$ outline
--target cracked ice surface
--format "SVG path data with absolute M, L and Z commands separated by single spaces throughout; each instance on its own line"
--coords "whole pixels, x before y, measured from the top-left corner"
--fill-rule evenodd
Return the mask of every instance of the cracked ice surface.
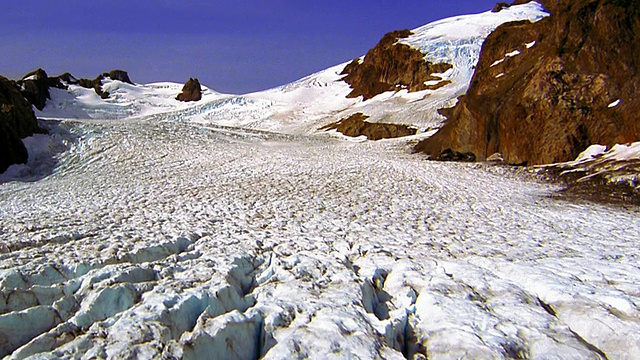
M 640 273 L 637 241 L 640 227 L 637 208 L 565 203 L 546 196 L 554 189 L 497 168 L 430 162 L 409 154 L 402 142 L 390 141 L 355 143 L 320 137 L 287 136 L 239 129 L 205 128 L 151 118 L 147 121 L 82 121 L 65 123 L 74 137 L 50 176 L 32 183 L 10 182 L 0 186 L 0 355 L 12 358 L 259 358 L 412 358 L 449 359 L 466 358 L 623 359 L 640 353 Z

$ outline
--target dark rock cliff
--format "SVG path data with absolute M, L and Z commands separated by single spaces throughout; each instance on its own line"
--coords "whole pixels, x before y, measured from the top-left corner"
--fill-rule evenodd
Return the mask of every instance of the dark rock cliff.
M 480 161 L 498 151 L 509 164 L 542 164 L 571 160 L 591 144 L 612 145 L 640 140 L 640 99 L 637 95 L 640 91 L 640 27 L 640 3 L 636 0 L 546 0 L 544 5 L 553 15 L 536 23 L 515 22 L 502 25 L 486 39 L 470 88 L 454 108 L 440 110 L 449 119 L 445 126 L 432 137 L 419 143 L 415 149 L 436 158 L 445 150 L 463 153 L 473 153 Z
M 44 108 L 47 99 L 50 99 L 48 76 L 46 72 L 42 69 L 38 69 L 25 75 L 22 79 L 17 82 L 21 89 L 21 91 L 25 98 L 38 109 L 41 110 Z
M 422 52 L 407 45 L 398 43 L 398 39 L 405 38 L 413 34 L 408 30 L 400 30 L 386 34 L 376 46 L 368 51 L 363 61 L 356 59 L 346 66 L 340 75 L 347 75 L 342 79 L 349 84 L 353 90 L 347 97 L 352 98 L 362 96 L 366 100 L 387 91 L 403 89 L 407 89 L 411 92 L 437 88 L 448 83 L 443 81 L 435 86 L 424 85 L 426 81 L 437 81 L 442 79 L 431 74 L 442 73 L 453 66 L 445 63 L 434 64 L 425 60 Z
M 182 89 L 181 93 L 177 95 L 176 99 L 184 102 L 197 101 L 201 100 L 202 96 L 202 90 L 200 82 L 197 78 L 190 78 L 185 84 Z
M 37 121 L 30 103 L 24 97 L 17 84 L 1 76 L 0 77 L 0 173 L 4 172 L 10 165 L 17 164 L 26 163 L 28 159 L 28 153 L 21 139 L 44 131 L 38 127 Z

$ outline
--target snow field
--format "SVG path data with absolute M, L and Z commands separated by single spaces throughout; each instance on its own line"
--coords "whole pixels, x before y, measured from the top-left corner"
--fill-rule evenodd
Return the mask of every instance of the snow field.
M 193 126 L 159 115 L 159 119 L 118 121 L 81 121 L 63 124 L 75 135 L 50 176 L 33 183 L 9 182 L 0 187 L 0 232 L 4 245 L 0 252 L 0 353 L 10 358 L 125 358 L 299 358 L 515 358 L 624 358 L 639 351 L 638 288 L 637 209 L 561 202 L 547 197 L 554 189 L 493 167 L 429 162 L 410 154 L 402 141 L 352 143 L 321 137 L 282 135 L 251 130 Z

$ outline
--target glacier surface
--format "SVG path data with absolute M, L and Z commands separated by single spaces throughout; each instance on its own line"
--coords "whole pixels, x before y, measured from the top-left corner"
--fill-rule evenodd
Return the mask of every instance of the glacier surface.
M 388 93 L 367 101 L 344 98 L 349 88 L 338 80 L 342 65 L 283 87 L 255 94 L 227 95 L 206 89 L 203 102 L 184 104 L 173 100 L 181 85 L 166 83 L 133 86 L 115 81 L 104 83 L 113 97 L 105 102 L 86 89 L 52 90 L 52 99 L 38 115 L 52 134 L 24 140 L 30 151 L 29 164 L 11 167 L 0 179 L 0 356 L 8 359 L 175 358 L 256 359 L 462 359 L 626 359 L 640 353 L 640 276 L 638 238 L 640 226 L 637 207 L 568 202 L 550 196 L 557 188 L 507 168 L 489 165 L 430 162 L 410 153 L 406 140 L 352 141 L 316 132 L 317 126 L 351 111 L 365 110 L 375 118 L 400 117 L 425 105 L 422 97 L 448 99 L 469 84 L 463 81 L 447 94 Z M 515 6 L 480 25 L 484 37 L 497 24 L 517 17 L 535 20 L 544 15 L 537 4 Z M 456 18 L 443 28 L 462 28 L 469 18 Z M 426 117 L 409 120 L 427 127 L 438 121 Z M 462 66 L 446 76 L 469 76 Z M 415 47 L 433 38 L 424 36 Z
M 325 136 L 286 135 L 246 129 L 190 125 L 179 121 L 146 119 L 121 121 L 63 121 L 69 144 L 50 175 L 36 182 L 5 182 L 0 188 L 0 354 L 13 358 L 258 358 L 514 358 L 623 358 L 640 351 L 638 209 L 559 201 L 547 196 L 556 189 L 498 167 L 430 162 L 409 154 L 404 141 L 348 142 Z

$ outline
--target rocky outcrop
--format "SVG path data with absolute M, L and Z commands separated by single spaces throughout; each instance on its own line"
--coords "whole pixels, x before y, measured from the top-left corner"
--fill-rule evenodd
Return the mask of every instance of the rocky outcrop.
M 66 83 L 72 84 L 76 84 L 83 87 L 88 88 L 92 88 L 100 97 L 104 99 L 108 98 L 110 94 L 102 89 L 102 83 L 104 79 L 109 78 L 113 80 L 116 80 L 133 85 L 133 83 L 130 79 L 127 72 L 122 70 L 113 70 L 107 74 L 106 72 L 98 76 L 92 80 L 81 78 L 74 81 L 73 76 L 67 73 L 62 75 L 68 75 L 67 78 L 72 78 Z
M 417 129 L 403 124 L 373 123 L 365 121 L 365 120 L 370 117 L 361 113 L 356 113 L 339 121 L 325 126 L 318 130 L 335 130 L 347 136 L 356 137 L 364 135 L 370 140 L 377 140 L 389 138 L 395 138 L 413 135 L 416 135 Z
M 4 172 L 9 166 L 15 164 L 26 163 L 28 159 L 28 153 L 21 139 L 44 131 L 38 127 L 37 121 L 30 103 L 26 100 L 17 84 L 5 78 L 0 76 L 0 173 Z
M 49 88 L 67 89 L 68 85 L 77 85 L 94 90 L 99 95 L 104 99 L 108 98 L 110 94 L 102 89 L 102 84 L 104 79 L 108 78 L 133 85 L 127 72 L 122 70 L 114 70 L 100 74 L 95 79 L 77 78 L 72 75 L 68 72 L 54 77 L 49 77 L 45 71 L 40 68 L 24 76 L 18 83 L 23 94 L 27 100 L 39 110 L 43 110 L 46 104 L 46 100 L 50 99 L 50 95 Z
M 493 7 L 492 12 L 499 12 L 510 7 L 512 5 L 506 2 L 499 2 Z
M 400 30 L 386 34 L 376 46 L 368 51 L 363 60 L 356 59 L 345 67 L 341 74 L 346 76 L 342 79 L 349 84 L 353 90 L 346 97 L 353 98 L 361 96 L 366 100 L 384 92 L 393 90 L 406 89 L 411 92 L 429 89 L 434 89 L 434 85 L 425 85 L 425 82 L 442 80 L 443 79 L 432 74 L 443 73 L 453 66 L 445 63 L 434 64 L 425 60 L 422 52 L 405 44 L 398 43 L 398 39 L 405 38 L 413 33 L 408 30 Z M 443 86 L 447 84 L 443 82 L 437 85 Z
M 108 98 L 110 94 L 102 89 L 102 83 L 104 79 L 108 78 L 133 85 L 135 84 L 131 81 L 127 72 L 122 70 L 112 70 L 112 71 L 103 73 L 99 75 L 94 79 L 90 79 L 82 78 L 78 79 L 69 73 L 68 72 L 58 76 L 48 78 L 48 86 L 62 89 L 66 89 L 68 84 L 77 85 L 94 90 L 99 95 L 104 99 Z
M 419 143 L 414 150 L 424 152 L 435 158 L 448 149 L 461 153 L 473 153 L 479 161 L 494 153 L 500 152 L 506 162 L 512 164 L 544 164 L 571 160 L 592 144 L 612 145 L 640 140 L 640 99 L 637 95 L 640 91 L 640 9 L 640 2 L 623 0 L 547 0 L 544 5 L 553 15 L 536 23 L 518 22 L 503 24 L 486 39 L 470 88 L 453 108 L 440 110 L 449 119 L 445 126 L 432 137 Z
M 17 82 L 21 89 L 23 96 L 33 105 L 38 109 L 42 110 L 46 104 L 46 100 L 50 99 L 48 76 L 44 70 L 39 68 L 39 69 L 25 75 L 22 79 Z
M 123 70 L 113 70 L 108 73 L 104 73 L 101 78 L 105 78 L 107 77 L 113 79 L 111 80 L 115 80 L 134 85 L 132 81 L 131 81 L 127 72 Z
M 181 93 L 177 95 L 176 100 L 182 101 L 184 102 L 197 101 L 201 100 L 202 96 L 202 90 L 200 82 L 197 78 L 190 78 L 185 84 L 182 89 Z

